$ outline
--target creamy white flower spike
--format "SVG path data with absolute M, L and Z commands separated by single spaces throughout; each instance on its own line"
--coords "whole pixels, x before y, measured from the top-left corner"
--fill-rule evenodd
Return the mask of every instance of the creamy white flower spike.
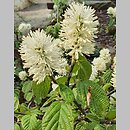
M 116 87 L 116 57 L 114 57 L 113 60 L 113 71 L 112 75 L 111 82 L 114 88 Z
M 110 6 L 107 10 L 107 13 L 113 16 L 114 17 L 116 17 L 116 6 L 115 8 L 111 7 Z
M 25 80 L 27 78 L 27 74 L 26 71 L 23 71 L 19 72 L 19 77 L 21 80 Z
M 93 81 L 96 77 L 98 74 L 98 72 L 95 66 L 92 65 L 92 73 L 90 77 L 91 78 L 89 79 Z
M 63 74 L 62 73 L 61 69 L 65 71 L 66 64 L 67 64 L 65 59 L 62 58 L 62 51 L 57 45 L 53 43 L 53 40 L 51 36 L 47 35 L 46 34 L 43 29 L 40 31 L 39 29 L 34 32 L 30 31 L 30 32 L 27 37 L 24 36 L 23 38 L 23 42 L 21 44 L 20 50 L 19 50 L 21 57 L 24 62 L 24 68 L 28 68 L 29 76 L 33 75 L 33 80 L 37 82 L 37 83 L 41 83 L 47 75 L 51 75 L 53 71 L 53 69 L 59 73 L 59 74 Z M 60 70 L 60 73 L 59 72 Z
M 24 35 L 28 33 L 29 33 L 29 32 L 31 29 L 31 24 L 23 23 L 21 23 L 18 28 L 19 31 L 23 33 L 21 34 L 25 34 Z
M 109 49 L 103 48 L 100 52 L 100 58 L 103 58 L 106 64 L 109 63 L 110 63 L 111 59 L 111 57 Z
M 92 62 L 94 66 L 95 66 L 97 71 L 99 71 L 104 72 L 102 71 L 106 70 L 106 64 L 104 59 L 99 57 L 98 58 L 94 58 L 93 62 Z
M 95 49 L 94 46 L 95 46 L 94 42 L 94 38 L 96 38 L 97 28 L 97 26 L 99 23 L 96 16 L 94 15 L 95 11 L 95 10 L 88 6 L 87 8 L 84 4 L 82 4 L 73 2 L 73 3 L 70 4 L 70 8 L 67 8 L 67 9 L 64 15 L 64 19 L 61 23 L 61 30 L 60 35 L 61 39 L 65 42 L 62 42 L 63 45 L 66 50 L 69 49 L 71 49 L 70 53 L 69 53 L 73 58 L 78 59 L 78 53 L 83 53 L 89 55 L 89 54 L 93 54 Z

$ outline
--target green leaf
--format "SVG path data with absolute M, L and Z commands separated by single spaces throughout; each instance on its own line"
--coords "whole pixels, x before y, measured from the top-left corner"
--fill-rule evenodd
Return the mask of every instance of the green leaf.
M 107 119 L 111 120 L 116 118 L 116 109 L 114 110 L 112 110 L 107 113 L 106 118 Z
M 79 122 L 76 126 L 76 130 L 93 130 L 97 124 L 97 123 L 94 122 L 90 123 L 83 121 L 81 122 Z
M 102 87 L 98 85 L 98 84 L 88 80 L 86 81 L 79 81 L 76 86 L 77 88 L 77 98 L 76 98 L 78 102 L 79 103 L 80 103 L 83 108 L 85 108 L 87 104 L 87 99 L 86 99 L 87 97 L 88 89 L 91 85 L 92 88 L 91 95 L 90 107 L 90 110 L 93 114 L 98 116 L 99 117 L 103 117 L 105 116 L 107 111 L 108 111 L 109 105 L 109 101 L 107 96 L 105 92 Z
M 42 108 L 50 103 L 56 99 L 56 98 L 55 94 L 54 96 L 52 96 L 42 105 L 41 109 L 42 111 Z
M 23 83 L 22 90 L 24 93 L 27 93 L 31 90 L 32 86 L 32 81 L 27 81 Z
M 58 84 L 62 84 L 60 83 L 64 84 L 65 84 L 65 83 L 67 79 L 68 78 L 64 76 L 57 79 Z
M 42 130 L 73 130 L 73 119 L 71 106 L 70 106 L 67 104 L 63 102 L 53 102 L 46 112 L 44 116 L 42 122 L 43 120 L 42 125 Z
M 38 115 L 42 115 L 43 113 L 37 108 L 39 107 L 32 107 L 28 110 L 32 113 L 30 114 Z
M 90 120 L 92 121 L 99 122 L 100 122 L 100 119 L 95 115 L 91 113 L 88 113 L 86 117 Z
M 104 127 L 99 124 L 98 123 L 94 129 L 95 130 L 106 130 Z
M 81 104 L 82 107 L 85 108 L 87 104 L 87 100 L 86 99 L 88 98 L 86 98 L 89 86 L 88 84 L 87 86 L 87 82 L 89 81 L 79 81 L 76 86 L 77 90 L 77 95 L 76 100 L 77 100 L 79 104 Z
M 46 97 L 50 89 L 50 85 L 51 81 L 49 77 L 46 77 L 44 81 L 39 84 L 38 84 L 35 82 L 33 82 L 32 86 L 33 92 L 36 97 L 36 99 L 41 101 L 41 99 Z
M 111 83 L 106 83 L 103 87 L 104 90 L 107 91 L 108 91 L 108 89 L 112 86 Z
M 25 103 L 22 103 L 22 105 L 21 103 L 19 107 L 20 111 L 21 112 L 26 113 L 24 112 L 29 111 L 29 109 Z
M 82 57 L 79 53 L 79 61 L 78 59 L 79 66 L 78 75 L 79 79 L 84 80 L 86 80 L 90 78 L 92 72 L 92 68 L 91 65 L 83 55 Z
M 24 98 L 28 101 L 30 101 L 32 99 L 33 93 L 31 92 L 27 93 L 25 93 Z
M 86 128 L 88 125 L 88 123 L 84 121 L 80 122 L 76 125 L 76 130 L 86 130 Z
M 116 125 L 112 125 L 108 127 L 107 130 L 116 130 Z
M 14 126 L 14 130 L 20 130 L 20 126 L 19 125 L 15 123 Z
M 107 96 L 105 92 L 102 87 L 97 84 L 98 83 L 93 83 L 92 81 L 88 81 L 87 84 L 87 85 L 92 87 L 91 98 L 90 107 L 90 111 L 96 115 L 100 117 L 104 117 L 105 116 L 107 111 L 108 111 L 109 105 L 109 101 Z
M 70 103 L 72 103 L 74 99 L 74 95 L 71 89 L 65 85 L 61 84 L 59 85 L 60 87 L 60 94 L 62 98 L 66 101 Z
M 97 123 L 95 122 L 90 122 L 92 123 L 87 123 L 89 124 L 85 127 L 89 130 L 92 130 L 96 127 Z
M 26 115 L 22 117 L 21 122 L 22 126 L 24 129 L 25 130 L 35 130 L 35 129 L 37 125 L 37 119 L 35 115 Z
M 18 108 L 19 104 L 19 99 L 16 97 L 14 97 L 14 110 L 15 112 Z
M 18 89 L 14 89 L 14 97 L 20 98 L 19 97 L 20 90 Z
M 104 83 L 104 84 L 109 83 L 110 83 L 110 82 L 112 75 L 112 70 L 111 69 L 107 69 L 109 70 L 105 70 L 107 71 L 103 74 L 102 79 Z
M 42 122 L 43 121 L 39 120 L 37 122 L 36 130 L 42 130 Z

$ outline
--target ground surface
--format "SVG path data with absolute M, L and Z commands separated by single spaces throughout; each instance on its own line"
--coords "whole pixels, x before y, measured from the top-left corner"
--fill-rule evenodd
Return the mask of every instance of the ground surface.
M 46 19 L 50 13 L 52 11 L 48 9 L 47 8 L 47 2 L 49 2 L 52 0 L 35 0 L 34 2 L 36 3 L 32 3 L 32 5 L 20 11 L 15 12 L 14 15 L 14 25 L 17 26 L 22 22 L 30 23 L 32 26 L 33 27 L 35 28 L 42 27 L 48 23 L 50 21 Z

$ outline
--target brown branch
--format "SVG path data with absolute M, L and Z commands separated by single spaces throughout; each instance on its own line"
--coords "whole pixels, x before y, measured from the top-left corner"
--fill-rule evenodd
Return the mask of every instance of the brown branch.
M 70 68 L 69 72 L 67 77 L 68 77 L 66 82 L 65 85 L 68 86 L 69 86 L 70 78 L 71 80 L 72 73 L 75 63 L 76 62 L 72 62 Z
M 82 114 L 86 115 L 85 111 L 84 111 L 79 103 L 75 100 L 74 101 L 75 105 L 76 105 Z
M 54 77 L 52 76 L 50 76 L 51 80 L 56 84 L 58 84 Z

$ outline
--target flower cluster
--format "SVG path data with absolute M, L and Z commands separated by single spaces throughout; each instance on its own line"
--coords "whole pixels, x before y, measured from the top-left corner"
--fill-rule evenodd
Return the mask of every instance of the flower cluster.
M 111 61 L 111 57 L 109 49 L 103 48 L 100 52 L 100 58 L 104 59 L 104 60 L 106 64 L 110 62 Z
M 98 58 L 94 58 L 92 62 L 92 73 L 90 77 L 90 80 L 94 80 L 98 74 L 98 72 L 102 72 L 106 70 L 107 66 L 107 64 L 111 62 L 111 57 L 109 49 L 107 49 L 103 48 L 100 52 L 100 54 Z
M 98 58 L 94 58 L 93 62 L 92 62 L 94 66 L 95 66 L 97 71 L 99 71 L 104 72 L 102 71 L 106 70 L 106 64 L 104 59 L 99 57 Z
M 62 50 L 57 46 L 58 45 L 53 43 L 55 43 L 52 37 L 48 35 L 47 36 L 43 29 L 40 31 L 39 29 L 34 32 L 30 31 L 30 33 L 26 37 L 24 36 L 19 50 L 21 57 L 24 62 L 24 64 L 23 62 L 24 68 L 28 68 L 29 76 L 33 75 L 33 80 L 38 82 L 39 83 L 43 81 L 47 75 L 51 75 L 53 72 L 53 70 L 59 72 L 57 73 L 61 74 L 65 73 L 66 61 L 63 57 L 62 59 Z
M 83 53 L 87 55 L 92 54 L 93 54 L 95 49 L 94 38 L 97 36 L 95 35 L 97 32 L 97 26 L 99 23 L 96 16 L 94 15 L 95 11 L 95 10 L 88 6 L 87 8 L 84 4 L 81 4 L 73 2 L 73 3 L 70 4 L 70 8 L 67 9 L 64 15 L 64 19 L 61 23 L 61 29 L 60 36 L 63 41 L 62 43 L 65 50 L 71 50 L 69 54 L 70 55 L 75 59 L 78 59 L 78 53 Z
M 107 10 L 107 12 L 108 14 L 114 16 L 112 17 L 116 17 L 116 6 L 115 8 L 111 7 L 110 6 Z
M 105 49 L 105 48 L 100 51 L 100 56 L 98 58 L 94 58 L 93 62 L 92 62 L 95 67 L 96 67 L 97 71 L 99 71 L 104 72 L 102 71 L 106 70 L 106 64 L 109 63 L 110 63 L 111 59 L 111 57 L 109 49 Z
M 21 71 L 20 73 L 19 71 L 19 76 L 20 80 L 25 80 L 27 78 L 27 74 L 26 71 Z
M 26 34 L 31 30 L 31 24 L 21 23 L 18 28 L 18 32 L 19 31 L 23 34 L 25 35 Z

